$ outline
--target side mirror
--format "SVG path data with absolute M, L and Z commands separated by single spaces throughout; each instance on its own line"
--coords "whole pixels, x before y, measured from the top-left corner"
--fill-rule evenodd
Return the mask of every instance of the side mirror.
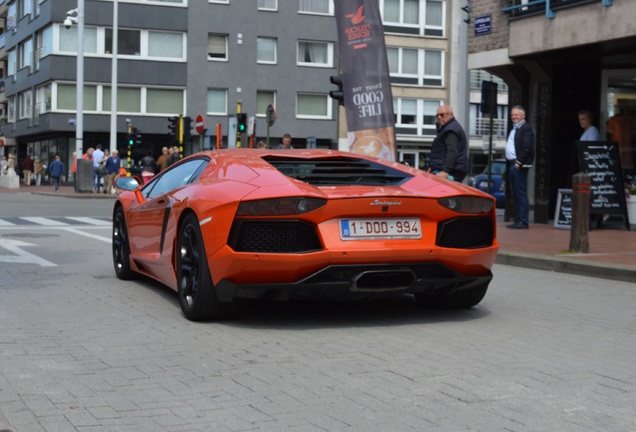
M 115 182 L 115 186 L 119 189 L 125 190 L 128 191 L 134 191 L 141 185 L 135 177 L 118 177 Z

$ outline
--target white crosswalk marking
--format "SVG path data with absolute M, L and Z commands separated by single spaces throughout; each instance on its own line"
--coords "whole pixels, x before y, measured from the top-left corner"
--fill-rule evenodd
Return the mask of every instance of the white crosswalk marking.
M 107 221 L 109 220 L 98 219 L 87 217 L 66 217 L 66 219 L 68 219 L 86 224 L 90 225 L 103 226 L 111 226 L 113 222 Z
M 5 227 L 14 226 L 17 225 L 11 222 L 0 219 L 0 227 Z
M 39 225 L 46 226 L 68 226 L 69 224 L 59 221 L 42 217 L 21 217 L 19 218 Z

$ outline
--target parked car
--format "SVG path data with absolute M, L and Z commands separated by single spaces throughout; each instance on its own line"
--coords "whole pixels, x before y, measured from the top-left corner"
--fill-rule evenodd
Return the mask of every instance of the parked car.
M 494 159 L 491 164 L 492 168 L 491 175 L 491 186 L 489 190 L 488 185 L 488 167 L 480 174 L 469 179 L 468 184 L 484 192 L 489 193 L 496 199 L 496 208 L 505 208 L 505 181 L 506 159 Z
M 119 195 L 113 209 L 112 255 L 117 278 L 127 280 L 142 275 L 154 278 L 177 292 L 183 313 L 190 320 L 222 319 L 234 316 L 249 299 L 358 300 L 380 299 L 401 294 L 412 294 L 423 306 L 431 308 L 469 308 L 482 301 L 492 277 L 491 269 L 499 246 L 495 236 L 496 215 L 493 198 L 473 188 L 400 164 L 376 158 L 324 149 L 298 150 L 225 149 L 194 154 L 170 166 L 141 187 L 133 177 L 118 178 L 116 186 L 126 191 Z

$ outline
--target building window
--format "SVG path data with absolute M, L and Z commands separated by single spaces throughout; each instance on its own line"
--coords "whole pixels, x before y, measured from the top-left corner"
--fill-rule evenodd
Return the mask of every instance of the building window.
M 397 100 L 397 110 L 395 111 L 396 119 L 396 125 L 403 126 L 408 126 L 417 127 L 417 99 L 406 99 L 402 98 Z
M 141 31 L 137 30 L 120 29 L 118 31 L 118 56 L 120 55 L 141 56 Z M 106 53 L 112 53 L 112 36 L 113 38 L 112 28 L 106 28 L 105 35 L 105 49 Z
M 392 82 L 396 84 L 410 84 L 419 85 L 419 64 L 418 55 L 419 51 L 416 49 L 411 49 L 395 47 L 387 47 L 387 56 L 389 67 L 389 71 L 392 78 Z
M 423 105 L 422 124 L 424 128 L 435 129 L 437 109 L 443 102 L 439 100 L 422 100 Z
M 33 42 L 31 38 L 30 38 L 19 44 L 18 50 L 19 68 L 21 69 L 27 67 L 31 67 L 33 63 L 32 64 L 33 54 Z
M 16 52 L 17 51 L 13 50 L 8 52 L 8 59 L 7 72 L 8 76 L 14 76 L 16 72 L 16 65 L 17 67 L 16 60 Z
M 142 89 L 134 87 L 117 87 L 117 111 L 121 113 L 142 113 Z M 107 112 L 111 111 L 111 86 L 104 86 L 103 91 L 102 106 L 103 104 L 103 111 Z
M 387 55 L 392 84 L 398 84 L 424 86 L 437 86 L 439 87 L 443 85 L 443 52 L 438 50 L 421 50 L 409 48 L 393 47 L 387 47 Z
M 257 62 L 260 63 L 275 64 L 277 61 L 277 41 L 275 38 L 257 37 Z
M 443 52 L 436 50 L 425 50 L 424 55 L 424 78 L 423 85 L 438 86 L 443 86 L 443 79 L 442 81 L 443 74 Z
M 148 88 L 146 91 L 146 112 L 150 114 L 154 114 L 177 113 L 184 112 L 183 106 L 184 98 L 184 91 L 180 89 L 166 89 Z
M 53 27 L 49 26 L 38 32 L 36 36 L 35 58 L 36 64 L 36 69 L 39 69 L 39 60 L 53 53 Z
M 175 33 L 152 31 L 148 31 L 148 58 L 169 58 L 184 59 L 184 35 L 181 33 Z
M 227 50 L 228 34 L 222 34 L 208 33 L 208 60 L 227 60 Z
M 24 119 L 32 117 L 32 102 L 33 104 L 32 96 L 32 92 L 33 91 L 30 90 L 19 93 L 18 98 L 19 98 L 18 102 L 19 106 L 19 119 Z
M 325 14 L 329 15 L 333 15 L 333 0 L 298 0 L 299 4 L 298 9 L 300 13 Z
M 229 4 L 229 0 L 208 0 L 210 4 L 211 3 L 228 4 Z
M 258 0 L 257 5 L 258 9 L 261 10 L 265 10 L 276 11 L 277 9 L 277 0 Z
M 298 41 L 298 49 L 297 64 L 305 66 L 317 66 L 332 67 L 333 49 L 333 44 L 328 42 L 304 41 Z
M 208 89 L 207 100 L 207 114 L 214 114 L 227 115 L 227 89 L 216 89 L 212 88 Z
M 77 34 L 77 26 L 71 26 L 68 30 L 63 26 L 59 26 L 59 50 L 60 52 L 76 54 L 78 45 Z M 85 54 L 97 54 L 97 28 L 93 27 L 84 27 L 84 36 L 83 45 Z
M 56 110 L 71 110 L 75 111 L 77 109 L 76 100 L 76 94 L 77 86 L 74 84 L 58 84 L 56 85 L 57 99 Z M 97 86 L 85 85 L 83 93 L 84 96 L 83 107 L 85 111 L 97 111 Z
M 442 0 L 427 0 L 425 10 L 425 23 L 424 34 L 427 36 L 438 36 L 442 37 L 444 34 L 444 5 Z
M 276 100 L 275 102 L 276 92 L 272 91 L 260 90 L 257 93 L 256 108 L 256 112 L 257 116 L 265 116 L 266 114 L 267 108 L 269 105 L 276 106 Z
M 396 128 L 397 134 L 416 135 L 431 135 L 435 133 L 436 113 L 438 107 L 442 104 L 442 100 L 394 98 L 394 109 Z
M 444 29 L 445 0 L 379 0 L 379 6 L 381 11 L 385 31 L 389 33 L 395 33 L 427 36 L 444 37 Z
M 297 94 L 296 115 L 297 118 L 321 118 L 326 119 L 330 118 L 330 110 L 331 104 L 329 103 L 329 99 L 327 95 L 299 93 Z
M 15 123 L 16 119 L 16 110 L 15 105 L 16 107 L 16 102 L 15 98 L 9 98 L 8 101 L 8 122 L 13 123 Z
M 20 17 L 22 18 L 33 13 L 33 1 L 31 0 L 23 0 L 20 4 L 20 10 L 21 12 Z
M 387 23 L 400 25 L 415 26 L 419 25 L 419 0 L 384 0 L 382 11 L 383 21 Z
M 49 84 L 42 86 L 38 87 L 36 91 L 36 113 L 40 114 L 52 111 L 52 86 L 49 82 Z

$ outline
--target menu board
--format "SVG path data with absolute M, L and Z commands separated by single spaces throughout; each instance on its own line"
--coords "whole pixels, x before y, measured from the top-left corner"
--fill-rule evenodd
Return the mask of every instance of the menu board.
M 555 212 L 554 223 L 554 227 L 557 228 L 570 229 L 572 225 L 572 213 L 573 209 L 572 204 L 572 189 L 558 189 L 558 198 L 556 207 Z
M 617 143 L 602 141 L 578 141 L 577 150 L 580 169 L 590 175 L 590 214 L 622 214 L 627 222 L 627 215 L 623 180 Z

